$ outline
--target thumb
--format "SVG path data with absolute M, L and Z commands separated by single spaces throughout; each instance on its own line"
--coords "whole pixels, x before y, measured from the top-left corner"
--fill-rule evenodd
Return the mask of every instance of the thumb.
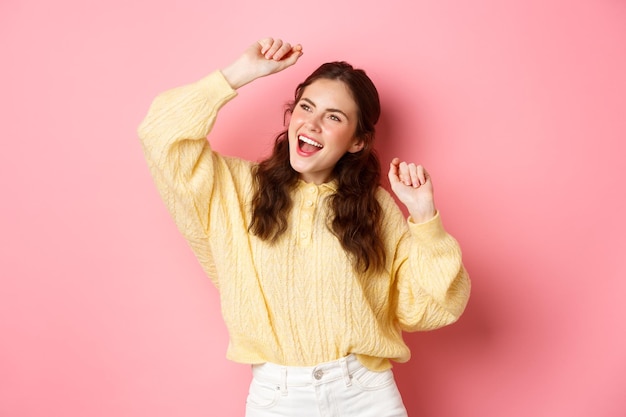
M 400 182 L 399 173 L 399 158 L 396 157 L 391 161 L 389 170 L 388 175 L 389 180 L 392 185 L 396 183 Z
M 276 69 L 276 72 L 281 71 L 295 64 L 298 60 L 303 54 L 301 45 L 296 45 L 289 50 L 285 55 L 275 62 L 277 62 L 278 66 Z
M 297 61 L 303 54 L 303 50 L 301 45 L 299 44 L 292 47 L 291 51 L 287 57 L 285 59 L 285 64 L 288 66 L 294 65 Z

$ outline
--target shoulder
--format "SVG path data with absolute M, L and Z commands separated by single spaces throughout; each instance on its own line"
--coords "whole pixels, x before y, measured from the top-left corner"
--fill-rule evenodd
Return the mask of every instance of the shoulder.
M 229 169 L 229 170 L 235 174 L 244 176 L 247 175 L 251 175 L 254 166 L 258 165 L 257 163 L 244 159 L 238 157 L 228 156 L 221 156 L 225 164 Z

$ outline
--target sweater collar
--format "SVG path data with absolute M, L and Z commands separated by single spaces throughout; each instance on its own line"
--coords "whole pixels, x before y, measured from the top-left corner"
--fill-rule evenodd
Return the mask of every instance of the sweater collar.
M 306 182 L 300 179 L 299 181 L 298 179 L 298 184 L 297 188 L 300 189 L 313 186 L 317 187 L 320 191 L 325 191 L 336 192 L 338 188 L 338 185 L 336 180 L 332 180 L 328 182 L 319 185 L 312 183 Z

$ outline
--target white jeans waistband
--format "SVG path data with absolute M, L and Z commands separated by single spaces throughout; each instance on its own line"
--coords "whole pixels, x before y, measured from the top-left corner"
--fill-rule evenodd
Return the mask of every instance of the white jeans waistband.
M 344 378 L 347 386 L 351 384 L 351 375 L 357 370 L 364 367 L 353 353 L 343 358 L 334 361 L 322 363 L 315 366 L 301 367 L 287 366 L 271 363 L 266 363 L 252 366 L 253 377 L 261 381 L 275 384 L 285 390 L 289 386 L 298 386 L 317 385 Z

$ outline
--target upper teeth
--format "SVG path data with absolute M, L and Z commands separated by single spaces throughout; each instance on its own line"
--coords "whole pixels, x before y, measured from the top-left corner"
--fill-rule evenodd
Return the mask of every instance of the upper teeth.
M 323 145 L 313 140 L 303 136 L 299 136 L 299 140 L 316 147 L 322 148 L 323 146 Z

